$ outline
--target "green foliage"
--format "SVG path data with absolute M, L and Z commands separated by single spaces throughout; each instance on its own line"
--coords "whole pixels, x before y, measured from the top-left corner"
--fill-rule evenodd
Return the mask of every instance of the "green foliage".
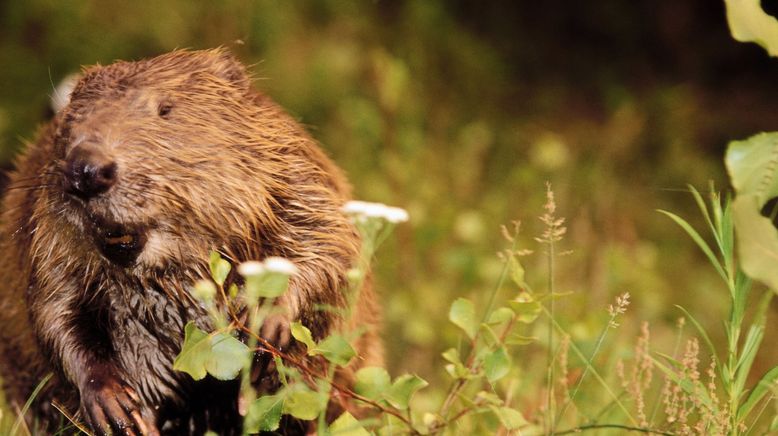
M 725 358 L 720 359 L 707 330 L 688 313 L 684 311 L 707 344 L 723 384 L 728 402 L 721 408 L 712 399 L 716 394 L 715 390 L 685 376 L 679 369 L 683 369 L 684 364 L 665 356 L 676 367 L 674 371 L 656 361 L 658 367 L 690 396 L 700 398 L 705 407 L 717 415 L 729 417 L 729 432 L 739 435 L 742 428 L 748 428 L 746 421 L 755 403 L 762 400 L 766 392 L 759 388 L 761 380 L 754 389 L 746 389 L 746 383 L 764 335 L 767 309 L 774 293 L 767 291 L 756 306 L 750 326 L 746 324 L 745 317 L 752 285 L 741 269 L 769 284 L 771 279 L 753 263 L 753 257 L 760 248 L 753 245 L 756 234 L 751 233 L 755 222 L 765 220 L 758 212 L 766 199 L 776 194 L 770 186 L 776 175 L 767 165 L 765 146 L 771 138 L 765 135 L 760 135 L 748 141 L 731 143 L 727 156 L 727 162 L 738 196 L 732 205 L 727 199 L 723 205 L 718 195 L 711 193 L 710 207 L 706 206 L 700 194 L 694 188 L 690 189 L 695 198 L 716 242 L 718 253 L 714 252 L 707 243 L 685 220 L 668 212 L 664 212 L 683 228 L 702 250 L 719 273 L 729 291 L 731 306 L 728 320 L 724 324 L 728 340 Z M 751 199 L 760 204 L 755 214 L 738 216 L 738 200 Z M 775 229 L 770 224 L 761 237 L 769 241 L 770 237 L 776 237 Z M 737 229 L 740 258 L 736 258 L 733 241 Z M 771 381 L 776 366 L 762 377 Z M 741 342 L 742 331 L 748 328 L 745 340 Z
M 778 20 L 764 11 L 759 0 L 725 0 L 727 8 L 727 17 L 732 35 L 737 40 L 743 42 L 754 42 L 760 45 L 772 56 L 778 56 Z
M 384 395 L 384 399 L 394 407 L 400 410 L 408 409 L 411 398 L 417 391 L 429 385 L 426 381 L 417 376 L 408 374 L 404 374 L 396 378 Z
M 249 350 L 246 345 L 228 333 L 220 332 L 209 334 L 199 329 L 193 322 L 188 322 L 185 328 L 185 337 L 181 352 L 175 360 L 173 366 L 175 370 L 186 372 L 196 380 L 200 380 L 209 374 L 218 379 L 223 380 L 234 379 L 245 365 Z
M 384 395 L 391 386 L 391 379 L 386 369 L 381 367 L 366 367 L 359 369 L 355 375 L 356 379 L 354 389 L 356 393 L 370 400 L 374 401 L 383 399 Z
M 472 302 L 463 298 L 459 298 L 453 303 L 449 312 L 449 318 L 452 322 L 463 330 L 471 340 L 475 337 L 478 327 L 478 323 L 475 317 L 475 310 Z
M 369 436 L 370 434 L 350 413 L 345 412 L 333 422 L 329 429 L 331 436 Z
M 306 327 L 299 322 L 292 322 L 290 326 L 292 335 L 296 340 L 300 342 L 306 346 L 310 353 L 316 348 L 316 344 L 313 339 L 311 331 Z
M 284 408 L 284 397 L 281 395 L 265 395 L 254 401 L 250 406 L 244 424 L 244 431 L 251 433 L 256 433 L 262 431 L 273 431 L 278 429 Z
M 231 270 L 231 264 L 226 260 L 221 257 L 217 251 L 213 251 L 210 253 L 209 266 L 211 274 L 214 281 L 217 285 L 222 286 Z
M 761 212 L 769 200 L 778 196 L 778 174 L 775 167 L 775 157 L 778 150 L 778 133 L 762 133 L 743 141 L 734 141 L 729 145 L 726 156 L 726 164 L 736 193 L 736 197 L 732 206 L 734 224 L 737 228 L 737 238 L 741 265 L 748 275 L 765 283 L 778 293 L 778 271 L 775 267 L 775 262 L 778 257 L 778 232 L 773 225 L 771 218 L 775 216 L 775 211 L 770 211 L 770 217 L 762 216 Z

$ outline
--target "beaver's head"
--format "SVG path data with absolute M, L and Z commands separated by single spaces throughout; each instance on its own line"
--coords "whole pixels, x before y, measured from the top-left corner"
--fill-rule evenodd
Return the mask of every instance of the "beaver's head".
M 242 65 L 223 50 L 178 51 L 144 61 L 119 63 L 88 68 L 74 89 L 69 104 L 59 115 L 55 141 L 56 166 L 52 169 L 60 187 L 54 195 L 58 210 L 80 232 L 93 241 L 106 260 L 119 265 L 160 266 L 171 260 L 189 256 L 194 247 L 221 247 L 237 239 L 257 242 L 259 228 L 271 229 L 281 223 L 277 213 L 286 206 L 280 202 L 295 202 L 294 183 L 320 183 L 322 169 L 306 158 L 308 137 L 273 106 L 260 104 L 263 99 L 250 89 L 250 81 Z

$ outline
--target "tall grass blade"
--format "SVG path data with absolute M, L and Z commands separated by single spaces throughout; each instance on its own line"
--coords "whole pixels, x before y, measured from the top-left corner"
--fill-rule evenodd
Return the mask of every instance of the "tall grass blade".
M 694 241 L 700 248 L 708 258 L 711 263 L 722 278 L 727 283 L 729 283 L 729 279 L 720 262 L 709 246 L 694 228 L 692 228 L 690 224 L 682 218 L 670 212 L 662 210 L 658 210 L 658 212 L 662 213 L 669 217 L 679 225 Z
M 749 373 L 754 360 L 759 349 L 763 338 L 767 318 L 766 314 L 773 295 L 773 291 L 767 291 L 759 304 L 755 315 L 755 319 L 749 330 L 744 343 L 742 353 L 738 360 L 736 367 L 735 388 L 734 392 L 739 394 L 743 391 Z
M 16 436 L 18 431 L 20 427 L 24 422 L 24 417 L 31 406 L 34 400 L 43 388 L 53 375 L 54 374 L 49 373 L 40 381 L 33 391 L 21 410 L 20 410 L 16 420 L 11 430 L 10 435 Z
M 778 383 L 778 366 L 775 366 L 762 376 L 741 406 L 737 410 L 738 420 L 745 419 L 754 407 L 774 386 L 777 381 Z
M 680 377 L 678 374 L 653 356 L 648 357 L 654 362 L 655 366 L 661 370 L 668 378 L 674 382 L 688 395 L 693 398 L 698 398 L 708 409 L 718 412 L 705 387 L 700 384 L 696 385 L 689 379 Z
M 679 305 L 675 305 L 678 309 L 682 311 L 687 318 L 688 318 L 698 331 L 709 350 L 713 359 L 715 360 L 717 368 L 721 368 L 720 362 L 716 353 L 716 350 L 711 340 L 706 331 L 702 326 L 686 309 Z

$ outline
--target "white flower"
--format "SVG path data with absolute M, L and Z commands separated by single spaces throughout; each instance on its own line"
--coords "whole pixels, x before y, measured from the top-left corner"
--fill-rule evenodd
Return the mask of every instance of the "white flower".
M 246 277 L 258 275 L 265 271 L 265 266 L 263 263 L 256 261 L 247 261 L 238 265 L 237 270 L 242 276 Z
M 297 267 L 290 261 L 286 259 L 279 257 L 269 257 L 264 260 L 264 266 L 267 271 L 284 274 L 289 276 L 294 275 L 297 271 Z
M 376 218 L 383 219 L 392 223 L 406 222 L 409 218 L 407 211 L 403 209 L 389 206 L 379 203 L 375 203 L 360 201 L 348 201 L 342 209 L 346 214 L 369 218 Z
M 406 210 L 399 208 L 386 206 L 384 213 L 384 218 L 388 221 L 392 223 L 397 223 L 404 222 L 408 221 L 409 217 L 408 213 Z

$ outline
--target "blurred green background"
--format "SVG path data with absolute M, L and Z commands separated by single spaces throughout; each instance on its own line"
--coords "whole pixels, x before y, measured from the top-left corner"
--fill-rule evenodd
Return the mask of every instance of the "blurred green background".
M 572 252 L 558 261 L 558 288 L 574 294 L 559 303 L 560 320 L 582 344 L 591 343 L 607 316 L 606 306 L 621 292 L 630 291 L 634 299 L 615 341 L 633 344 L 639 321 L 650 320 L 657 349 L 667 351 L 680 303 L 713 331 L 714 342 L 724 345 L 720 324 L 726 311 L 726 292 L 691 241 L 656 208 L 674 211 L 702 227 L 686 185 L 728 187 L 722 160 L 727 141 L 778 128 L 778 65 L 757 46 L 737 43 L 729 35 L 722 2 L 702 0 L 501 1 L 486 2 L 458 0 L 390 1 L 110 1 L 0 0 L 0 161 L 7 163 L 48 117 L 48 100 L 54 84 L 83 65 L 147 57 L 174 49 L 226 46 L 253 68 L 257 87 L 272 96 L 307 127 L 350 178 L 358 198 L 407 208 L 412 216 L 379 251 L 376 262 L 377 284 L 385 309 L 385 337 L 390 371 L 413 371 L 433 381 L 445 379 L 440 352 L 456 343 L 458 331 L 446 323 L 448 305 L 460 295 L 484 302 L 502 267 L 495 253 L 506 246 L 498 226 L 521 219 L 523 247 L 537 251 L 526 259 L 529 281 L 542 290 L 546 276 L 542 249 L 532 238 L 540 233 L 546 181 L 552 182 L 561 215 L 567 216 L 568 234 L 560 246 Z M 767 347 L 754 367 L 757 374 L 778 360 L 775 347 Z M 775 307 L 765 343 L 775 343 Z M 527 360 L 543 348 L 527 347 Z M 499 296 L 507 298 L 516 290 L 507 286 Z

